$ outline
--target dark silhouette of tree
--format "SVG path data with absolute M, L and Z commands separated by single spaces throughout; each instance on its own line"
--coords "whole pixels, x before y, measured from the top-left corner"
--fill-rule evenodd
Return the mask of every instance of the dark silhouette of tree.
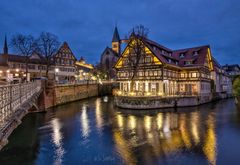
M 18 54 L 25 57 L 26 76 L 28 73 L 28 66 L 30 58 L 30 57 L 36 49 L 36 43 L 34 37 L 30 35 L 16 34 L 18 35 L 14 35 L 11 40 L 11 44 L 15 50 L 16 50 Z
M 149 30 L 142 25 L 140 25 L 133 28 L 129 38 L 129 42 L 128 46 L 129 50 L 129 55 L 126 57 L 125 62 L 127 69 L 127 75 L 130 80 L 131 80 L 130 91 L 133 91 L 134 89 L 135 81 L 138 77 L 138 73 L 139 67 L 141 62 L 144 62 L 145 56 L 146 58 L 146 53 L 145 46 L 143 42 L 144 38 L 146 38 L 149 32 Z M 145 68 L 140 67 L 143 69 Z
M 45 56 L 44 57 L 46 61 L 46 77 L 48 77 L 49 70 L 52 65 L 54 65 L 54 59 L 53 57 L 57 52 L 60 45 L 60 43 L 57 36 L 48 32 L 42 32 L 36 41 L 37 41 L 37 52 L 43 56 Z

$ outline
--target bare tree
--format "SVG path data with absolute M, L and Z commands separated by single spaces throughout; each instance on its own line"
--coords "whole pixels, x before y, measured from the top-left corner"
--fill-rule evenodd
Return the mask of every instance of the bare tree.
M 135 80 L 138 78 L 138 73 L 139 67 L 141 62 L 143 62 L 146 56 L 146 51 L 143 39 L 146 38 L 148 34 L 149 30 L 142 25 L 139 25 L 132 29 L 132 31 L 129 38 L 129 42 L 128 46 L 129 50 L 129 54 L 126 59 L 126 64 L 128 72 L 128 76 L 130 79 L 131 80 L 130 91 L 133 91 L 134 89 Z
M 57 53 L 60 43 L 57 36 L 48 32 L 42 32 L 37 40 L 37 50 L 40 54 L 44 56 L 46 61 L 46 77 L 48 77 L 49 70 L 52 64 L 53 66 L 54 64 L 54 55 Z
M 20 55 L 25 57 L 25 59 L 26 75 L 28 74 L 28 66 L 30 58 L 30 57 L 35 50 L 36 49 L 36 45 L 34 37 L 30 35 L 16 34 L 18 35 L 14 35 L 11 40 L 11 44 L 13 47 L 18 53 Z

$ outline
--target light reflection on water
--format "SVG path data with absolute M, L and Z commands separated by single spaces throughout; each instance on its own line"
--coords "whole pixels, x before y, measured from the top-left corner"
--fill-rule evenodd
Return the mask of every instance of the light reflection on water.
M 23 122 L 23 128 L 18 128 L 15 134 L 12 135 L 12 139 L 27 137 L 31 134 L 36 134 L 33 145 L 27 150 L 35 154 L 31 158 L 22 160 L 22 162 L 27 161 L 36 164 L 217 164 L 218 160 L 225 161 L 235 161 L 224 158 L 226 154 L 219 138 L 218 132 L 228 123 L 240 124 L 240 119 L 230 118 L 235 112 L 235 106 L 231 100 L 211 104 L 207 104 L 199 107 L 183 108 L 177 110 L 171 109 L 163 110 L 140 111 L 119 109 L 113 106 L 113 101 L 111 97 L 105 97 L 103 98 L 94 98 L 61 106 L 45 114 L 31 114 Z M 13 143 L 10 137 L 10 142 L 0 154 L 0 161 L 3 162 L 7 160 L 14 162 L 22 158 L 17 156 L 7 159 L 1 155 L 18 150 L 19 146 Z M 21 134 L 31 118 L 32 119 L 37 117 L 43 118 L 38 123 L 32 126 L 24 136 Z M 233 133 L 236 137 L 240 139 L 240 130 Z M 235 144 L 240 147 L 240 143 Z M 224 136 L 228 134 L 220 134 Z

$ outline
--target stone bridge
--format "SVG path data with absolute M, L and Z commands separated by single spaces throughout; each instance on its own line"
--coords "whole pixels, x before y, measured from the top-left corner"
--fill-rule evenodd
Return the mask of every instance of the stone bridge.
M 38 111 L 40 106 L 39 105 L 39 97 L 41 94 L 43 90 L 43 86 L 41 81 L 34 81 L 36 82 L 32 82 L 17 84 L 0 86 L 0 149 L 5 145 L 6 145 L 8 141 L 7 139 L 8 137 L 17 126 L 21 123 L 21 119 L 30 111 L 34 109 L 34 111 Z
M 93 83 L 69 84 L 59 85 L 48 82 L 44 80 L 36 80 L 38 81 L 19 84 L 8 85 L 0 86 L 0 151 L 3 146 L 7 144 L 8 138 L 14 129 L 20 124 L 22 119 L 27 113 L 32 112 L 40 112 L 52 107 L 78 100 L 96 96 L 107 95 L 112 93 L 112 89 L 116 86 L 116 82 L 105 82 L 101 84 L 97 83 L 98 82 Z

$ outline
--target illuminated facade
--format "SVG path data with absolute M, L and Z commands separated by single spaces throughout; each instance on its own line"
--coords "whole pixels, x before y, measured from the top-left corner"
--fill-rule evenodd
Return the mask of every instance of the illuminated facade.
M 121 96 L 125 96 L 129 97 L 133 96 L 140 97 L 165 96 L 163 97 L 174 96 L 197 96 L 204 102 L 210 101 L 211 99 L 210 95 L 215 92 L 227 95 L 227 94 L 231 94 L 231 84 L 228 76 L 217 62 L 212 56 L 210 46 L 208 45 L 191 48 L 176 50 L 169 49 L 153 41 L 143 37 L 139 37 L 136 35 L 132 35 L 127 46 L 118 60 L 114 67 L 117 72 L 117 80 L 120 84 L 120 90 L 114 94 Z M 137 43 L 141 43 L 144 53 L 139 58 L 133 50 Z M 135 64 L 131 63 L 133 61 L 137 61 Z
M 67 43 L 68 42 L 64 42 L 60 48 L 59 48 L 58 52 L 54 55 L 53 60 L 55 63 L 55 67 L 58 68 L 58 72 L 56 73 L 55 73 L 58 78 L 58 81 L 66 81 L 70 82 L 75 80 L 75 74 L 76 70 L 75 68 L 75 64 L 77 60 L 75 56 L 70 48 Z
M 94 68 L 92 64 L 87 64 L 85 60 L 84 61 L 83 57 L 81 57 L 80 60 L 75 63 L 75 64 L 77 71 L 76 76 L 76 80 L 95 80 L 95 78 L 92 74 Z

